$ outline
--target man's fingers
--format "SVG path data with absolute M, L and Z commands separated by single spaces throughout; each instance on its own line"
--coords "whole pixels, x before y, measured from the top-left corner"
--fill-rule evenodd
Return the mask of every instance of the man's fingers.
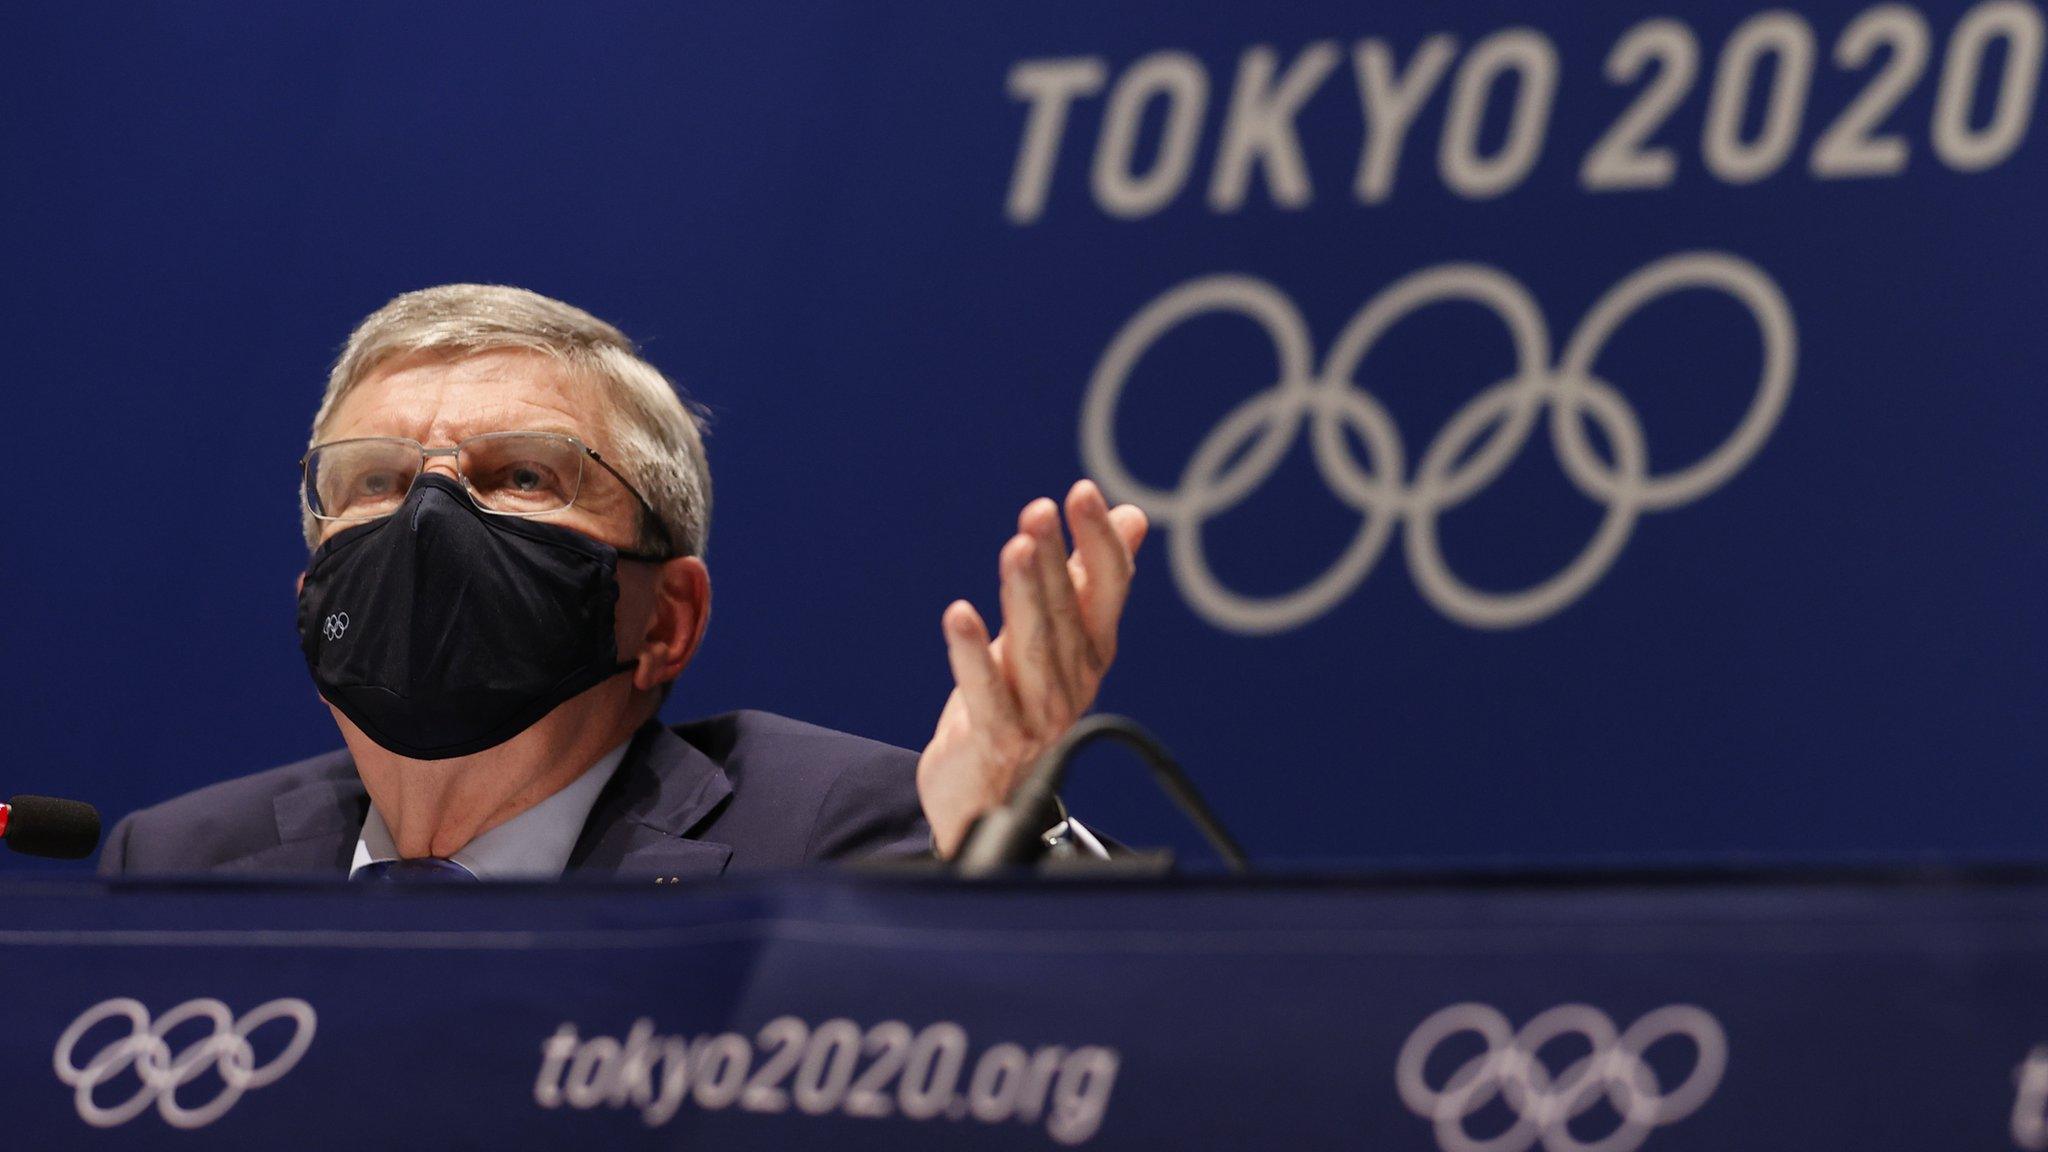
M 963 600 L 950 604 L 942 616 L 942 627 L 946 640 L 948 659 L 954 679 L 976 724 L 985 728 L 996 727 L 1009 731 L 1019 731 L 1017 706 L 1008 683 L 996 665 L 985 623 L 970 604 Z
M 1099 671 L 1099 661 L 1068 567 L 1068 558 L 1057 505 L 1043 497 L 1030 503 L 1019 516 L 1020 528 L 1032 536 L 1036 546 L 1037 566 L 1047 614 L 1049 631 L 1062 687 L 1067 690 L 1066 702 L 1070 713 L 1083 703 L 1076 694 L 1085 694 Z
M 1091 638 L 1104 662 L 1113 653 L 1117 622 L 1127 597 L 1134 568 L 1134 557 L 1148 526 L 1144 513 L 1131 504 L 1110 509 L 1094 482 L 1084 479 L 1072 486 L 1067 497 L 1068 519 L 1076 541 L 1074 581 L 1079 591 Z
M 1129 556 L 1134 558 L 1149 532 L 1149 518 L 1142 508 L 1131 504 L 1124 504 L 1112 509 L 1109 514 L 1112 523 Z
M 1028 731 L 1034 735 L 1054 735 L 1065 707 L 1066 694 L 1060 680 L 1037 558 L 1038 547 L 1032 536 L 1018 535 L 1006 544 L 999 557 L 1004 644 L 1003 665 Z

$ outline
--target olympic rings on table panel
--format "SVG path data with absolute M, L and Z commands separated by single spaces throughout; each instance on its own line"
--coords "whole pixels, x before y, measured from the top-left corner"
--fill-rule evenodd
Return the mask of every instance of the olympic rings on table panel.
M 318 1020 L 312 1007 L 304 1000 L 284 997 L 263 1004 L 237 1019 L 223 1002 L 208 997 L 184 1002 L 154 1021 L 141 1001 L 123 997 L 101 1002 L 75 1020 L 60 1037 L 52 1056 L 56 1074 L 65 1085 L 73 1087 L 77 1112 L 91 1126 L 105 1128 L 127 1123 L 154 1103 L 165 1121 L 177 1128 L 196 1129 L 216 1121 L 248 1091 L 274 1083 L 301 1060 L 313 1040 Z M 273 1020 L 290 1020 L 293 1035 L 278 1054 L 259 1067 L 249 1035 Z M 130 1032 L 108 1044 L 81 1065 L 75 1062 L 77 1044 L 94 1025 L 113 1019 L 126 1019 Z M 192 1107 L 178 1101 L 179 1089 L 215 1068 L 224 1086 L 211 1101 Z M 132 1067 L 141 1084 L 132 1096 L 116 1105 L 104 1106 L 95 1101 L 95 1091 Z M 212 1032 L 174 1053 L 164 1037 L 186 1021 L 204 1019 L 212 1024 Z
M 1672 1124 L 1694 1113 L 1711 1097 L 1726 1072 L 1727 1036 L 1711 1014 L 1691 1005 L 1669 1005 L 1647 1013 L 1623 1032 L 1601 1011 L 1585 1004 L 1566 1004 L 1538 1014 L 1518 1031 L 1496 1009 L 1481 1003 L 1460 1003 L 1438 1011 L 1418 1025 L 1397 1056 L 1395 1079 L 1400 1098 L 1412 1112 L 1432 1122 L 1442 1152 L 1526 1152 L 1540 1142 L 1547 1152 L 1635 1152 L 1653 1128 Z M 1486 1047 L 1452 1072 L 1441 1087 L 1430 1087 L 1424 1075 L 1429 1058 L 1443 1042 L 1462 1033 L 1476 1034 Z M 1681 1038 L 1691 1042 L 1690 1071 L 1667 1092 L 1643 1055 L 1652 1045 Z M 1571 1124 L 1605 1098 L 1619 1122 L 1611 1132 L 1589 1141 L 1573 1134 Z M 1516 1119 L 1497 1135 L 1481 1138 L 1470 1135 L 1465 1122 L 1499 1098 Z M 1591 1050 L 1553 1075 L 1538 1053 L 1556 1039 L 1575 1036 L 1586 1041 Z

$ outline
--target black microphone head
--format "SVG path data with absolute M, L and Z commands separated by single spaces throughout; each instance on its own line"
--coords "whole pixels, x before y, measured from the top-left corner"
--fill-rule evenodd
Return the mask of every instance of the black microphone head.
M 81 801 L 19 794 L 11 799 L 4 840 L 12 850 L 30 855 L 66 859 L 80 859 L 92 854 L 100 838 L 101 820 L 96 808 Z

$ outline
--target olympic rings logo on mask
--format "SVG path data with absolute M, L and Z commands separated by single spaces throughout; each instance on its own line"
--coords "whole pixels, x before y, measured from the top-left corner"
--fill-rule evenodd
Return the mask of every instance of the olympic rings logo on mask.
M 219 999 L 196 999 L 180 1005 L 152 1023 L 148 1009 L 136 999 L 118 998 L 101 1002 L 74 1021 L 58 1041 L 52 1059 L 59 1080 L 75 1089 L 75 1106 L 82 1120 L 95 1127 L 108 1128 L 127 1123 L 154 1103 L 166 1122 L 180 1129 L 199 1129 L 218 1119 L 247 1091 L 272 1084 L 294 1067 L 309 1048 L 316 1030 L 316 1012 L 305 1000 L 286 998 L 269 1001 L 237 1019 Z M 293 1024 L 292 1038 L 278 1054 L 260 1066 L 248 1037 L 263 1024 L 287 1018 Z M 76 1046 L 88 1031 L 101 1022 L 124 1018 L 131 1032 L 109 1044 L 81 1065 L 74 1062 Z M 209 1102 L 192 1108 L 178 1101 L 178 1091 L 211 1069 L 216 1069 L 225 1088 Z M 134 1095 L 114 1106 L 101 1106 L 94 1092 L 132 1066 L 141 1083 Z M 211 1021 L 213 1032 L 174 1053 L 164 1038 L 174 1029 L 191 1020 Z
M 1718 1087 L 1727 1065 L 1727 1036 L 1711 1014 L 1691 1005 L 1671 1005 L 1649 1012 L 1621 1033 L 1605 1013 L 1584 1004 L 1566 1004 L 1539 1014 L 1516 1032 L 1502 1014 L 1484 1003 L 1458 1003 L 1424 1019 L 1404 1044 L 1397 1059 L 1395 1078 L 1400 1098 L 1412 1112 L 1434 1122 L 1436 1140 L 1443 1152 L 1525 1152 L 1540 1142 L 1548 1152 L 1635 1152 L 1652 1129 L 1677 1122 L 1700 1109 Z M 1430 1057 L 1446 1039 L 1467 1032 L 1477 1034 L 1486 1048 L 1452 1072 L 1441 1088 L 1430 1087 L 1424 1073 Z M 1655 1043 L 1683 1037 L 1693 1048 L 1691 1071 L 1667 1093 L 1643 1055 Z M 1499 1097 L 1516 1117 L 1514 1124 L 1497 1135 L 1480 1138 L 1468 1134 L 1466 1121 Z M 1571 1124 L 1605 1097 L 1619 1122 L 1608 1135 L 1585 1141 L 1571 1132 Z M 1548 1044 L 1571 1035 L 1587 1041 L 1591 1050 L 1553 1076 L 1538 1054 Z
M 328 615 L 322 623 L 322 635 L 330 642 L 337 640 L 344 635 L 350 624 L 349 616 L 345 611 Z
M 1641 514 L 1687 505 L 1724 484 L 1756 454 L 1778 423 L 1792 388 L 1798 344 L 1790 307 L 1772 279 L 1757 266 L 1728 253 L 1694 252 L 1658 260 L 1625 277 L 1597 302 L 1573 332 L 1555 366 L 1543 311 L 1522 284 L 1492 267 L 1464 263 L 1429 267 L 1393 283 L 1352 316 L 1318 371 L 1306 322 L 1284 293 L 1263 280 L 1241 275 L 1210 275 L 1179 285 L 1145 306 L 1118 332 L 1096 366 L 1082 410 L 1081 449 L 1085 465 L 1113 498 L 1137 503 L 1170 531 L 1169 564 L 1185 597 L 1200 615 L 1222 629 L 1263 635 L 1299 627 L 1334 607 L 1364 580 L 1402 523 L 1407 564 L 1421 593 L 1443 614 L 1470 627 L 1496 629 L 1525 626 L 1559 612 L 1582 596 L 1613 565 Z M 1762 335 L 1762 363 L 1753 398 L 1731 436 L 1689 466 L 1652 474 L 1638 416 L 1620 391 L 1594 374 L 1595 361 L 1614 332 L 1633 314 L 1661 296 L 1688 289 L 1718 290 L 1748 309 Z M 1117 448 L 1117 407 L 1136 363 L 1172 328 L 1208 312 L 1242 314 L 1266 329 L 1278 358 L 1278 382 L 1236 406 L 1199 444 L 1172 490 L 1150 486 L 1131 476 Z M 1562 571 L 1526 589 L 1499 593 L 1473 587 L 1453 573 L 1438 542 L 1438 519 L 1498 479 L 1524 447 L 1545 410 L 1553 448 L 1573 486 L 1606 510 L 1592 540 Z M 1423 307 L 1456 300 L 1482 305 L 1503 322 L 1515 347 L 1515 374 L 1488 387 L 1448 420 L 1410 474 L 1403 440 L 1385 406 L 1355 383 L 1358 370 L 1381 335 Z M 1331 568 L 1292 592 L 1265 598 L 1228 589 L 1213 573 L 1201 539 L 1206 522 L 1244 500 L 1279 468 L 1305 422 L 1316 467 L 1334 494 L 1364 517 L 1360 529 Z M 1602 461 L 1584 428 L 1588 417 L 1598 424 L 1612 460 Z M 1347 429 L 1363 444 L 1368 461 L 1361 466 L 1345 442 Z

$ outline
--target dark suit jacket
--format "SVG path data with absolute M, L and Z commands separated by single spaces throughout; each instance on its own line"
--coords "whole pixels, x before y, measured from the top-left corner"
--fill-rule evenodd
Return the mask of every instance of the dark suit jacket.
M 631 877 L 707 878 L 731 870 L 782 868 L 858 855 L 912 855 L 928 850 L 930 842 L 915 790 L 916 753 L 764 712 L 740 711 L 668 728 L 653 722 L 637 732 L 623 761 L 600 795 L 569 860 L 570 872 Z M 342 751 L 210 786 L 127 816 L 110 833 L 100 859 L 101 875 L 224 873 L 246 875 L 345 875 L 370 804 L 349 753 Z

